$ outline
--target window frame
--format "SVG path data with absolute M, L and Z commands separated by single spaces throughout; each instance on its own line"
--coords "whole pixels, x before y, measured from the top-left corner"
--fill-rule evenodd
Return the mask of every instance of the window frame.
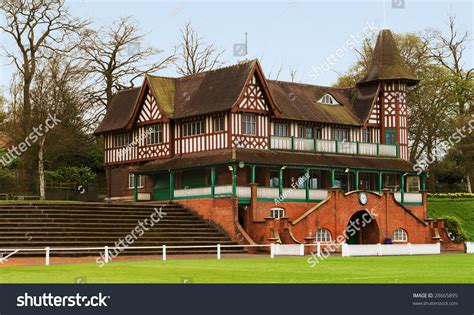
M 328 229 L 324 228 L 319 228 L 315 233 L 315 241 L 321 243 L 328 243 L 332 242 L 332 235 L 330 231 Z
M 342 128 L 333 128 L 332 131 L 332 140 L 340 141 L 344 141 L 349 142 L 349 134 L 348 129 Z M 341 135 L 342 133 L 343 138 L 341 139 L 340 140 L 338 136 Z
M 394 230 L 392 237 L 392 242 L 408 242 L 408 234 L 406 230 L 402 228 L 398 228 Z M 401 235 L 401 239 L 400 237 Z
M 371 130 L 369 128 L 365 128 L 364 130 L 363 128 L 363 142 L 366 143 L 373 143 L 372 134 Z
M 419 176 L 406 176 L 406 192 L 410 193 L 411 192 L 419 192 L 420 190 L 420 180 Z M 416 185 L 414 185 L 414 181 L 416 178 Z M 416 189 L 413 189 L 414 188 Z
M 159 125 L 154 125 L 147 128 L 147 132 L 145 145 L 154 145 L 161 144 L 165 141 L 162 140 L 164 139 L 163 124 L 157 124 Z M 149 130 L 152 129 L 152 131 Z
M 314 128 L 311 126 L 298 126 L 298 137 L 301 138 L 310 139 L 314 138 Z M 307 135 L 309 134 L 309 136 Z M 309 130 L 309 133 L 308 132 Z
M 285 218 L 285 210 L 283 208 L 275 207 L 270 209 L 270 217 L 276 220 L 281 220 L 279 219 Z
M 188 123 L 183 123 L 182 128 L 182 136 L 183 138 L 195 136 L 202 135 L 206 133 L 206 129 L 205 120 L 196 120 L 198 121 L 186 122 Z
M 134 178 L 135 174 L 130 172 L 128 175 L 128 189 L 134 189 Z M 144 188 L 145 186 L 145 177 L 142 175 L 138 175 L 138 183 L 137 188 Z
M 274 130 L 273 132 L 275 137 L 289 137 L 289 125 L 288 123 L 276 122 L 274 124 Z
M 395 145 L 397 144 L 397 140 L 396 133 L 397 133 L 396 128 L 386 128 L 385 131 L 385 144 L 391 145 Z M 388 137 L 389 138 L 394 141 L 387 141 Z
M 132 142 L 132 134 L 129 132 L 124 132 L 126 133 L 113 134 L 112 137 L 112 148 L 118 148 L 125 147 L 131 144 Z
M 241 134 L 244 135 L 256 136 L 257 134 L 257 116 L 256 114 L 248 113 L 243 113 L 241 119 Z M 247 129 L 251 128 L 250 129 L 250 130 Z
M 213 118 L 213 131 L 216 132 L 225 132 L 225 120 L 224 116 L 217 116 Z

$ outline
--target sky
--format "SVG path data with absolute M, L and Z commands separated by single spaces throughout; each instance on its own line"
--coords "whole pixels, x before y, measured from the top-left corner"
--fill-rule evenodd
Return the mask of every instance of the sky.
M 446 32 L 449 13 L 455 13 L 460 29 L 473 32 L 473 1 L 374 0 L 368 1 L 332 1 L 326 0 L 300 1 L 296 0 L 262 1 L 160 1 L 66 0 L 72 15 L 93 20 L 92 28 L 97 28 L 123 16 L 132 16 L 140 26 L 142 32 L 146 35 L 144 44 L 164 50 L 163 56 L 171 52 L 178 42 L 181 27 L 189 20 L 206 42 L 213 43 L 220 49 L 225 49 L 221 59 L 227 65 L 236 63 L 243 58 L 251 59 L 259 58 L 266 76 L 274 80 L 281 66 L 283 67 L 278 79 L 290 81 L 290 69 L 296 69 L 296 77 L 295 81 L 320 85 L 330 85 L 336 82 L 338 75 L 346 72 L 357 59 L 352 47 L 359 47 L 365 33 L 377 32 L 381 29 L 388 28 L 397 33 L 411 33 L 433 28 Z M 7 90 L 14 67 L 2 56 L 0 60 L 0 86 Z M 472 40 L 464 61 L 466 67 L 473 68 Z M 0 34 L 0 42 L 8 49 L 15 49 L 4 33 Z M 155 74 L 169 76 L 178 76 L 174 68 L 167 68 Z M 241 48 L 245 40 L 245 32 L 248 37 L 247 55 Z

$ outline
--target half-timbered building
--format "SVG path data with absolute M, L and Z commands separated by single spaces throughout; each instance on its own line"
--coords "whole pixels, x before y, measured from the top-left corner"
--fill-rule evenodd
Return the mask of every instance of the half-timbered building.
M 219 69 L 177 78 L 146 75 L 141 87 L 118 92 L 113 99 L 102 122 L 95 132 L 104 138 L 104 160 L 108 184 L 108 200 L 179 202 L 219 225 L 233 237 L 247 243 L 276 241 L 284 243 L 331 242 L 347 230 L 347 225 L 371 211 L 377 214 L 363 230 L 347 238 L 348 243 L 375 243 L 385 241 L 424 243 L 440 239 L 427 217 L 423 174 L 415 174 L 409 159 L 407 125 L 407 90 L 419 82 L 404 65 L 390 31 L 384 29 L 379 35 L 370 66 L 364 78 L 351 88 L 337 88 L 270 80 L 266 79 L 258 61 L 254 60 Z

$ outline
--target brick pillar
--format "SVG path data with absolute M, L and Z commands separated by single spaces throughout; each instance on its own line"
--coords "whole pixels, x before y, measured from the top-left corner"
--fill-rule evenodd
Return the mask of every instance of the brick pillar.
M 258 184 L 256 183 L 250 183 L 251 193 L 250 207 L 249 212 L 250 212 L 249 217 L 252 221 L 253 222 L 256 215 L 257 209 L 257 188 Z
M 420 192 L 422 193 L 422 198 L 423 214 L 423 219 L 427 219 L 428 218 L 427 209 L 427 191 L 425 190 Z
M 384 226 L 384 234 L 383 238 L 392 238 L 392 236 L 390 235 L 388 235 L 388 221 L 389 215 L 388 211 L 389 198 L 393 198 L 394 197 L 392 191 L 391 193 L 390 189 L 385 188 L 382 190 L 383 196 L 383 209 L 385 216 L 385 222 L 383 222 Z
M 342 233 L 339 232 L 339 224 L 338 219 L 339 221 L 338 215 L 338 211 L 336 210 L 338 206 L 338 201 L 341 196 L 341 188 L 339 187 L 333 186 L 329 191 L 328 193 L 331 194 L 331 199 L 333 200 L 334 218 L 335 222 L 335 226 L 334 235 L 338 235 Z M 342 223 L 343 225 L 341 232 L 346 229 L 345 228 L 345 223 Z

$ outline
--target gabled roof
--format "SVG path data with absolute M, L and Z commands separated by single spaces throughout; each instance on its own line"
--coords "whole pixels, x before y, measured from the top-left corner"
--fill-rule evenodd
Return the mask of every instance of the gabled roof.
M 407 69 L 398 49 L 392 34 L 390 30 L 384 29 L 379 32 L 376 44 L 372 56 L 371 62 L 367 72 L 363 79 L 358 82 L 358 84 L 366 83 L 379 80 L 402 79 L 407 80 L 407 84 L 413 85 L 420 81 Z
M 281 109 L 281 118 L 304 121 L 351 125 L 361 125 L 361 123 L 352 110 L 352 106 L 350 101 L 342 89 L 304 84 L 279 81 L 267 80 L 270 91 L 274 98 L 277 106 Z M 331 105 L 319 103 L 320 98 L 325 94 L 329 94 L 335 98 L 340 105 Z
M 140 92 L 141 87 L 137 87 L 117 92 L 113 97 L 111 102 L 107 110 L 106 114 L 104 118 L 95 131 L 95 134 L 99 134 L 104 132 L 121 129 L 125 128 L 132 114 L 133 110 L 133 106 Z
M 373 84 L 369 85 L 361 85 L 354 88 L 346 89 L 343 91 L 347 96 L 349 100 L 352 105 L 353 112 L 358 118 L 361 122 L 365 122 L 368 118 L 370 114 L 372 108 L 376 100 L 380 88 L 380 84 Z

